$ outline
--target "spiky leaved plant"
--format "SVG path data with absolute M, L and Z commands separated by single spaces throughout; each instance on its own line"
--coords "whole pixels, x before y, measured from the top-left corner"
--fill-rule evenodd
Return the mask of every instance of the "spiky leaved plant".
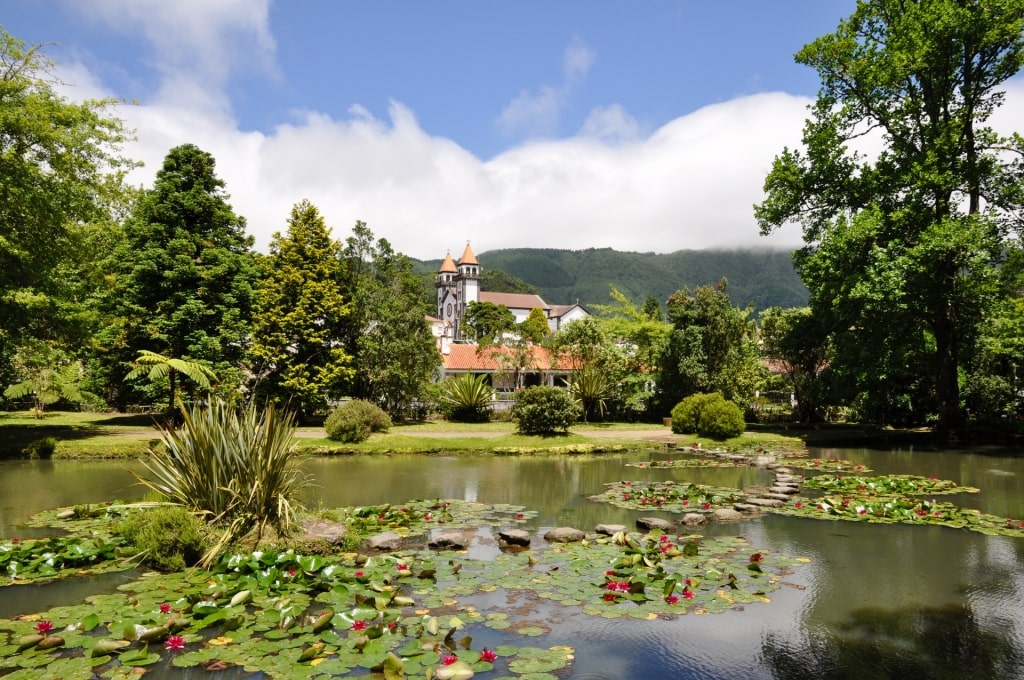
M 454 378 L 450 378 L 441 384 L 441 389 L 439 399 L 439 406 L 450 420 L 460 422 L 486 422 L 490 417 L 494 392 L 493 387 L 486 382 L 486 376 L 467 374 Z
M 293 441 L 294 429 L 291 416 L 269 405 L 260 413 L 253 404 L 243 408 L 231 407 L 218 398 L 206 406 L 181 407 L 183 423 L 178 429 L 160 428 L 161 447 L 152 447 L 143 463 L 149 476 L 136 475 L 141 482 L 168 499 L 204 516 L 210 525 L 227 525 L 216 544 L 202 560 L 208 564 L 230 543 L 255 530 L 255 543 L 259 542 L 268 526 L 286 536 L 293 529 L 300 506 L 297 497 L 308 476 L 296 466 L 296 451 Z

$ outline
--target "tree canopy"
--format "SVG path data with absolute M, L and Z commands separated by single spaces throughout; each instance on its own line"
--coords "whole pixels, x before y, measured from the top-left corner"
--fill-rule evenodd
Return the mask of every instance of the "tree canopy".
M 959 377 L 978 337 L 978 329 L 996 298 L 995 275 L 1009 238 L 1020 233 L 1024 195 L 1024 139 L 999 135 L 987 123 L 1004 98 L 999 86 L 1019 71 L 1024 61 L 1024 0 L 864 0 L 834 33 L 820 37 L 798 52 L 795 60 L 816 70 L 822 85 L 804 128 L 802 150 L 783 149 L 765 180 L 766 198 L 754 211 L 764 234 L 792 221 L 802 224 L 805 246 L 797 254 L 796 265 L 811 294 L 811 308 L 834 337 L 836 374 L 856 388 L 862 416 L 875 419 L 918 418 L 933 412 L 945 426 L 961 422 Z

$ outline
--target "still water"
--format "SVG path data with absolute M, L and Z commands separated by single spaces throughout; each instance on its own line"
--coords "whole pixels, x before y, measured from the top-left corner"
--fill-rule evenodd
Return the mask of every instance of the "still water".
M 564 610 L 552 616 L 550 636 L 529 644 L 570 645 L 578 651 L 568 680 L 875 678 L 1024 678 L 1024 539 L 993 537 L 941 527 L 891 526 L 819 521 L 770 515 L 737 524 L 709 526 L 705 534 L 741 534 L 754 546 L 813 560 L 785 579 L 786 586 L 772 593 L 772 602 L 722 614 L 650 621 L 600 619 Z M 654 470 L 623 467 L 624 463 L 672 456 L 665 448 L 645 453 L 565 458 L 478 456 L 391 456 L 312 459 L 303 463 L 314 483 L 307 491 L 306 504 L 317 508 L 405 501 L 415 498 L 449 498 L 524 505 L 540 513 L 529 528 L 539 534 L 554 526 L 573 526 L 587 530 L 602 522 L 632 525 L 639 513 L 587 501 L 607 482 L 625 479 L 672 479 L 739 488 L 766 483 L 767 472 L 747 468 Z M 846 449 L 818 449 L 812 455 L 848 459 L 872 468 L 876 474 L 897 473 L 932 475 L 982 489 L 981 493 L 947 497 L 952 502 L 1009 518 L 1024 519 L 1024 458 L 1000 449 L 926 451 Z M 142 496 L 130 472 L 141 468 L 120 462 L 23 461 L 0 463 L 0 538 L 34 535 L 22 525 L 33 513 L 57 506 Z M 14 597 L 9 589 L 0 589 L 0 610 L 5 597 Z

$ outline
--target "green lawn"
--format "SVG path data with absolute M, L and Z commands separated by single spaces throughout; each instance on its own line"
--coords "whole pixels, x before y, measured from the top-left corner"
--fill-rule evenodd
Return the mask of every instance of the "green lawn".
M 345 444 L 326 439 L 323 427 L 302 427 L 296 431 L 296 441 L 300 448 L 311 454 L 327 455 L 338 454 L 424 453 L 495 451 L 501 453 L 569 453 L 611 451 L 641 448 L 668 441 L 688 445 L 700 438 L 672 435 L 669 428 L 658 424 L 618 423 L 581 423 L 571 428 L 569 434 L 546 437 L 518 435 L 513 422 L 495 422 L 475 424 L 430 421 L 422 423 L 393 426 L 388 433 L 375 434 L 361 444 Z M 127 458 L 142 455 L 150 444 L 159 437 L 153 415 L 138 415 L 53 412 L 38 420 L 27 412 L 0 412 L 0 457 L 18 457 L 22 449 L 35 440 L 51 437 L 57 440 L 55 459 L 91 458 Z M 792 446 L 795 439 L 767 433 L 749 434 L 724 443 L 731 448 L 740 448 L 786 440 Z

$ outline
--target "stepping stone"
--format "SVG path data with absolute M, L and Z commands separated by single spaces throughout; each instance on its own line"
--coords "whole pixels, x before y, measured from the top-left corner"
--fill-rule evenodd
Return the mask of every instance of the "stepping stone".
M 784 502 L 790 500 L 791 496 L 783 493 L 769 493 L 762 494 L 763 499 L 764 498 L 780 500 Z
M 766 498 L 749 498 L 745 503 L 762 507 L 779 507 L 785 504 L 782 500 Z
M 400 548 L 402 540 L 402 536 L 394 532 L 389 531 L 370 537 L 367 542 L 368 548 L 379 551 L 393 551 Z
M 776 485 L 770 488 L 769 491 L 770 493 L 783 494 L 787 494 L 791 495 L 799 493 L 799 488 L 797 487 Z
M 705 515 L 698 513 L 686 513 L 682 518 L 680 524 L 687 526 L 701 526 L 707 523 L 707 518 Z
M 429 547 L 437 549 L 464 549 L 470 544 L 470 537 L 467 533 L 459 531 L 450 530 L 443 531 L 430 539 L 428 543 Z
M 543 537 L 550 542 L 556 542 L 565 543 L 581 541 L 585 538 L 585 533 L 581 530 L 569 527 L 560 527 L 549 530 Z
M 531 538 L 529 532 L 521 529 L 509 529 L 507 530 L 499 530 L 498 535 L 499 540 L 511 545 L 525 546 L 529 546 L 531 542 Z
M 607 536 L 611 536 L 619 532 L 623 532 L 627 530 L 626 525 L 616 524 L 598 524 L 595 529 L 596 533 Z
M 303 534 L 297 537 L 297 540 L 302 541 L 324 540 L 330 543 L 335 544 L 342 542 L 347 534 L 347 528 L 344 524 L 315 519 L 307 519 L 302 522 Z
M 673 523 L 663 519 L 648 517 L 646 518 L 637 518 L 636 523 L 637 527 L 642 530 L 648 531 L 656 529 L 665 532 L 670 532 L 674 530 L 674 526 Z
M 721 508 L 715 510 L 712 514 L 713 519 L 718 522 L 728 522 L 741 521 L 747 518 L 742 513 L 734 509 L 726 508 Z
M 789 468 L 785 467 L 779 467 L 775 469 L 776 474 L 786 474 L 791 475 L 793 474 L 793 470 Z
M 736 511 L 744 513 L 752 513 L 759 512 L 760 508 L 759 506 L 747 503 L 737 503 L 732 506 Z

